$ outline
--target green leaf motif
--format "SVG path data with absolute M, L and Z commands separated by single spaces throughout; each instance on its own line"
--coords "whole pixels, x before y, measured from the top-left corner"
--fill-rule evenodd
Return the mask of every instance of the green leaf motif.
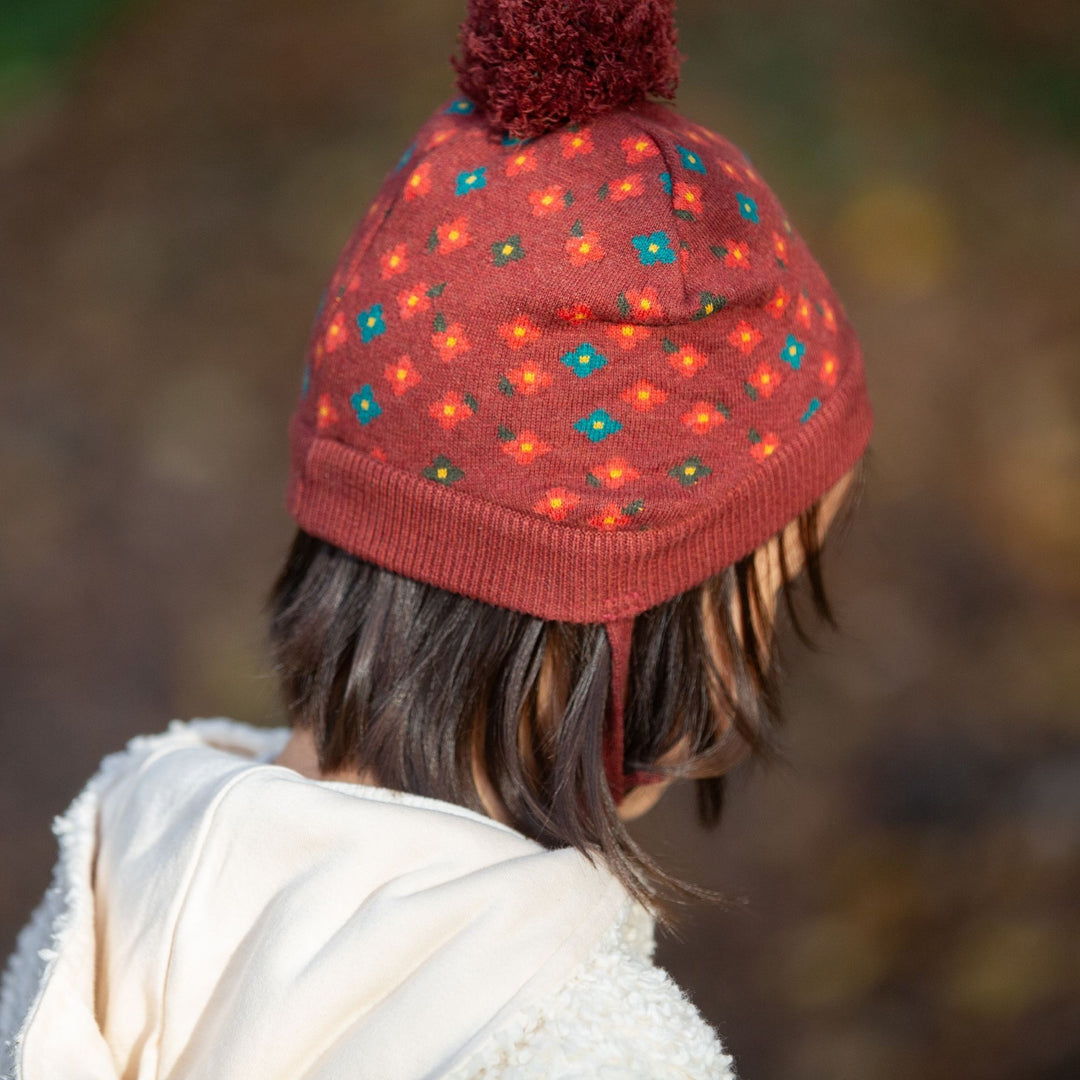
M 744 382 L 743 386 L 748 396 L 753 400 L 757 400 L 758 394 L 756 389 L 748 382 Z
M 641 498 L 637 498 L 622 509 L 623 514 L 632 515 L 639 513 L 644 507 L 644 500 Z
M 582 237 L 584 233 L 581 220 L 577 219 L 570 230 L 572 236 L 578 237 Z
M 514 439 L 514 433 L 504 425 L 499 424 L 497 433 L 500 441 L 505 442 L 510 441 Z
M 572 205 L 574 201 L 574 197 L 571 191 L 567 191 L 564 195 L 564 205 L 568 208 Z
M 664 337 L 662 343 L 663 350 L 667 353 L 672 354 L 678 351 L 678 347 L 670 338 Z
M 761 442 L 761 436 L 754 428 L 750 428 L 748 432 L 748 438 L 751 443 L 754 444 Z
M 597 196 L 598 200 L 602 201 L 608 198 L 609 192 L 609 186 L 606 182 L 598 189 Z
M 425 294 L 431 298 L 436 298 L 440 296 L 444 290 L 447 283 L 443 282 L 430 287 Z
M 436 333 L 445 333 L 447 326 L 446 320 L 442 312 L 438 312 L 434 317 L 433 324 L 433 328 Z
M 437 227 L 432 229 L 427 244 L 426 252 L 430 253 L 434 251 L 438 245 Z
M 710 251 L 719 259 L 725 259 L 728 253 L 728 249 L 718 245 L 710 245 Z
M 628 319 L 631 314 L 631 308 L 626 296 L 625 292 L 620 292 L 617 301 L 617 308 L 620 314 L 624 319 Z
M 512 397 L 514 393 L 514 388 L 506 376 L 502 375 L 499 380 L 499 390 L 509 397 Z
M 463 399 L 473 413 L 478 412 L 478 404 L 475 398 L 469 393 L 464 393 Z
M 588 485 L 595 487 L 601 487 L 601 482 L 593 473 L 587 473 L 585 478 Z
M 673 211 L 673 215 L 685 221 L 694 222 L 697 220 L 694 214 L 684 209 L 677 209 Z

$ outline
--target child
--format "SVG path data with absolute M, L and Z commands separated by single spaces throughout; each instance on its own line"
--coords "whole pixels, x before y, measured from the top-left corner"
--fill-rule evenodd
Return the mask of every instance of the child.
M 732 1077 L 732 1063 L 715 1033 L 652 958 L 654 918 L 671 922 L 673 899 L 707 894 L 664 873 L 625 830 L 674 780 L 695 780 L 702 823 L 717 823 L 726 771 L 773 746 L 777 717 L 774 619 L 780 592 L 800 634 L 791 583 L 804 569 L 819 613 L 831 620 L 819 563 L 826 530 L 855 503 L 872 422 L 858 341 L 840 302 L 773 195 L 738 148 L 647 96 L 672 97 L 678 74 L 669 2 L 473 0 L 457 66 L 461 93 L 425 122 L 345 247 L 317 317 L 291 434 L 293 461 L 287 503 L 300 529 L 271 595 L 271 640 L 293 727 L 265 730 L 223 719 L 177 722 L 109 757 L 55 826 L 61 849 L 53 884 L 21 935 L 0 989 L 3 1074 L 21 1079 L 104 1078 Z

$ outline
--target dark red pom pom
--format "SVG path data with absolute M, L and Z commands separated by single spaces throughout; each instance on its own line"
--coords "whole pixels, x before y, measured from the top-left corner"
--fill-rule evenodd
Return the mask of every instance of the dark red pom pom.
M 645 100 L 650 93 L 671 100 L 677 87 L 679 61 L 673 17 L 673 0 L 469 0 L 468 16 L 460 31 L 461 57 L 452 59 L 460 90 L 484 112 L 493 128 L 517 138 L 531 137 L 568 123 L 583 122 L 608 109 L 630 106 Z

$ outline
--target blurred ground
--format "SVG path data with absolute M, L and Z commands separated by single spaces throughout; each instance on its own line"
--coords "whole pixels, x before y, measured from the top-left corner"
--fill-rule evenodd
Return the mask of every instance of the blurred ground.
M 744 1075 L 755 1080 L 1064 1080 L 1080 1075 L 1080 518 L 1080 8 L 1066 0 L 818 0 L 681 0 L 684 112 L 729 136 L 751 155 L 822 262 L 862 335 L 878 420 L 870 485 L 858 522 L 826 567 L 844 627 L 816 657 L 789 647 L 790 766 L 739 783 L 718 836 L 698 834 L 682 793 L 673 793 L 637 832 L 678 869 L 738 899 L 731 909 L 691 911 L 683 941 L 664 941 L 660 957 L 725 1037 Z M 23 54 L 0 49 L 0 531 L 0 667 L 5 753 L 0 764 L 0 953 L 45 888 L 55 849 L 47 827 L 109 750 L 175 716 L 224 715 L 271 724 L 283 719 L 264 660 L 261 602 L 292 531 L 283 509 L 287 418 L 297 392 L 306 333 L 340 244 L 417 126 L 451 83 L 446 61 L 464 4 L 433 0 L 397 4 L 334 0 L 144 0 L 116 7 L 74 55 L 64 51 L 86 33 L 36 35 Z

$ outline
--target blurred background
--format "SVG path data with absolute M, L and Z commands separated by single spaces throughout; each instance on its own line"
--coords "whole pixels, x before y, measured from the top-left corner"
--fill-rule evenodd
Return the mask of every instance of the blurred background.
M 787 643 L 788 765 L 738 779 L 718 834 L 697 831 L 689 793 L 672 792 L 636 834 L 672 868 L 727 893 L 730 906 L 688 910 L 682 936 L 663 939 L 659 957 L 724 1037 L 743 1075 L 754 1080 L 1074 1080 L 1080 1072 L 1080 4 L 1066 0 L 681 0 L 682 110 L 747 150 L 838 289 L 863 341 L 877 418 L 870 483 L 854 527 L 829 554 L 826 577 L 843 623 L 816 655 Z M 263 599 L 293 531 L 282 505 L 287 466 L 285 426 L 299 387 L 302 351 L 321 291 L 347 234 L 420 122 L 452 86 L 449 63 L 464 0 L 5 0 L 0 12 L 0 449 L 0 954 L 4 955 L 47 883 L 56 848 L 48 827 L 110 750 L 177 717 L 226 715 L 264 725 L 284 722 L 264 651 Z

